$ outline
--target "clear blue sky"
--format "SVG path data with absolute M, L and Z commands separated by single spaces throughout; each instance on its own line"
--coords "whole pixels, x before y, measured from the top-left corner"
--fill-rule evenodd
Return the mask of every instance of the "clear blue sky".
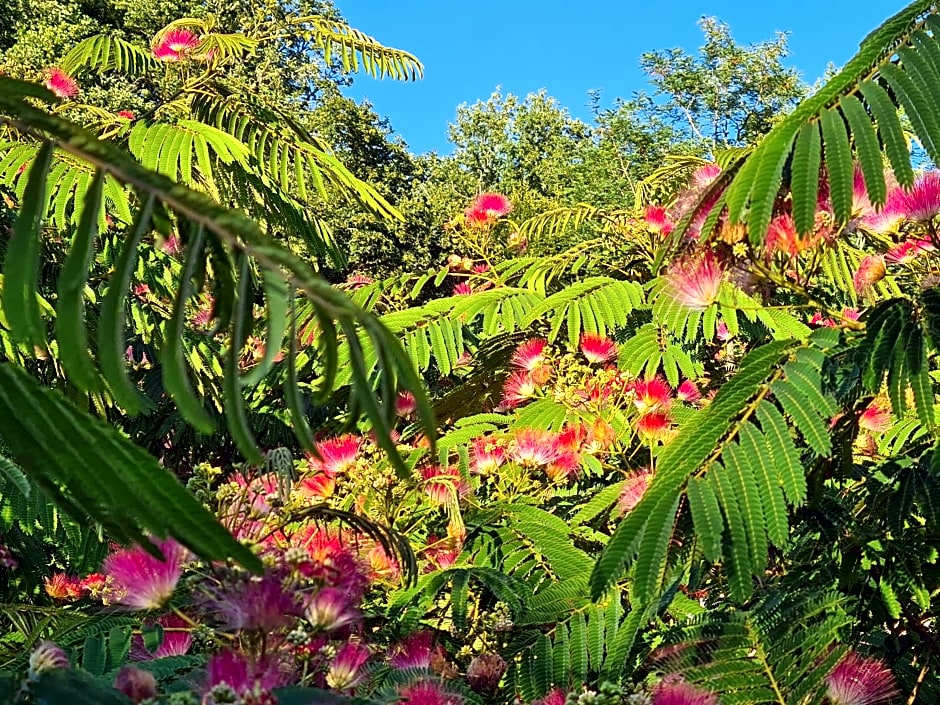
M 840 66 L 853 56 L 862 37 L 907 4 L 901 0 L 593 0 L 335 0 L 348 23 L 385 44 L 412 51 L 425 65 L 425 78 L 417 83 L 402 83 L 359 76 L 347 94 L 357 99 L 368 98 L 379 115 L 387 117 L 414 152 L 450 152 L 445 133 L 458 105 L 487 99 L 496 87 L 523 96 L 544 87 L 576 117 L 589 121 L 588 90 L 602 89 L 602 106 L 607 107 L 618 97 L 626 97 L 647 86 L 637 63 L 642 52 L 675 47 L 695 51 L 703 42 L 697 21 L 706 14 L 728 23 L 737 42 L 748 44 L 772 38 L 775 31 L 789 32 L 790 64 L 799 70 L 804 81 L 812 84 L 824 71 L 830 61 Z

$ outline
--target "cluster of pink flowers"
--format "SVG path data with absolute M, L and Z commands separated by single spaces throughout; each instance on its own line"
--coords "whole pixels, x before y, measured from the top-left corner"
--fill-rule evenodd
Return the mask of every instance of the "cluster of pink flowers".
M 57 67 L 53 67 L 47 70 L 47 77 L 44 84 L 53 94 L 62 99 L 67 99 L 76 97 L 79 93 L 79 88 L 77 82 L 73 78 Z
M 506 196 L 500 193 L 489 192 L 479 194 L 465 212 L 465 222 L 474 227 L 486 227 L 494 223 L 499 219 L 509 214 L 512 210 L 512 204 Z
M 177 62 L 186 60 L 200 44 L 200 38 L 190 31 L 185 29 L 172 29 L 161 35 L 152 47 L 153 56 L 158 60 L 165 62 Z
M 691 255 L 674 263 L 665 275 L 665 293 L 680 306 L 694 310 L 704 310 L 717 300 L 726 272 L 725 268 L 711 251 Z

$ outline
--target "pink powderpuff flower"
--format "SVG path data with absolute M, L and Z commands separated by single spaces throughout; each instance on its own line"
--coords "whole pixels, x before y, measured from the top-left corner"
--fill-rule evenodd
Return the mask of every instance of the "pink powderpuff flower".
M 50 641 L 41 641 L 30 654 L 28 674 L 30 680 L 34 680 L 39 676 L 50 671 L 58 669 L 70 669 L 70 663 L 67 655 L 61 647 Z
M 617 356 L 617 348 L 616 343 L 601 335 L 589 333 L 582 334 L 580 345 L 580 350 L 590 364 L 604 364 Z
M 158 618 L 155 622 L 162 627 L 162 641 L 153 653 L 147 648 L 141 635 L 135 633 L 131 644 L 130 657 L 136 661 L 145 661 L 173 656 L 181 656 L 187 654 L 192 645 L 192 625 L 177 614 L 169 613 Z
M 315 630 L 325 632 L 332 632 L 354 624 L 360 619 L 361 615 L 358 609 L 353 603 L 356 596 L 350 594 L 341 589 L 329 587 L 325 587 L 317 591 L 308 601 L 305 611 L 305 616 Z
M 227 649 L 210 656 L 207 665 L 207 677 L 203 702 L 207 705 L 214 705 L 218 702 L 235 702 L 234 698 L 216 701 L 213 694 L 224 694 L 227 699 L 234 695 L 238 701 L 247 702 L 246 696 L 253 699 L 249 702 L 266 703 L 274 703 L 271 690 L 286 684 L 287 676 L 274 660 L 268 659 L 255 663 L 250 657 L 235 651 Z
M 560 688 L 555 688 L 545 696 L 534 701 L 531 705 L 565 705 L 567 698 L 566 692 Z
M 502 194 L 489 192 L 478 195 L 471 205 L 465 212 L 465 216 L 468 223 L 474 226 L 486 226 L 507 215 L 512 211 L 512 205 L 508 198 Z
M 458 296 L 469 295 L 473 293 L 473 290 L 471 286 L 466 280 L 455 285 L 453 289 L 452 296 Z
M 336 479 L 322 472 L 318 472 L 315 474 L 302 479 L 294 485 L 294 489 L 300 497 L 312 499 L 326 499 L 333 496 L 336 486 Z
M 830 318 L 824 318 L 821 312 L 816 311 L 809 321 L 809 325 L 815 327 L 835 327 L 836 325 L 834 320 Z
M 470 469 L 472 473 L 476 474 L 485 475 L 494 471 L 504 463 L 506 459 L 505 450 L 490 437 L 483 436 L 475 439 L 471 444 L 471 454 Z
M 538 387 L 530 373 L 521 370 L 511 373 L 506 380 L 503 387 L 502 403 L 506 408 L 513 409 L 523 404 L 537 396 Z
M 44 579 L 44 588 L 47 595 L 57 601 L 73 601 L 82 598 L 82 590 L 80 580 L 61 572 L 52 575 Z
M 92 599 L 101 599 L 106 596 L 111 587 L 110 581 L 107 576 L 101 573 L 94 573 L 88 575 L 79 582 L 79 587 L 83 595 Z
M 645 213 L 645 220 L 648 228 L 652 233 L 664 236 L 669 235 L 675 227 L 668 217 L 666 209 L 658 206 L 647 206 Z
M 188 551 L 173 539 L 169 538 L 161 542 L 153 542 L 163 556 L 162 561 L 138 545 L 125 549 L 119 549 L 111 553 L 104 561 L 103 571 L 113 582 L 113 600 L 117 603 L 134 609 L 149 610 L 161 608 L 170 598 L 182 573 L 182 565 L 188 557 Z
M 873 207 L 869 198 L 863 172 L 860 165 L 856 164 L 854 169 L 853 184 L 852 215 L 856 218 L 866 216 L 874 212 Z
M 765 239 L 765 247 L 768 257 L 776 251 L 781 252 L 791 257 L 795 257 L 801 253 L 820 244 L 822 238 L 814 233 L 801 238 L 797 232 L 795 224 L 790 214 L 783 214 L 771 220 Z
M 553 482 L 567 482 L 576 477 L 580 473 L 581 465 L 581 454 L 570 450 L 557 450 L 555 459 L 544 467 L 545 475 Z
M 929 171 L 917 177 L 909 191 L 904 191 L 901 203 L 902 210 L 907 217 L 913 220 L 924 222 L 932 220 L 940 211 L 940 171 Z
M 397 702 L 401 705 L 461 705 L 463 698 L 456 694 L 446 691 L 441 683 L 425 679 L 415 682 L 403 687 L 399 687 L 398 692 L 399 698 Z
M 885 432 L 891 428 L 892 424 L 890 411 L 886 400 L 882 399 L 876 399 L 860 414 L 858 422 L 859 428 L 873 434 L 880 434 Z
M 719 700 L 717 695 L 706 690 L 698 688 L 680 680 L 672 679 L 663 681 L 656 686 L 652 693 L 652 705 L 719 705 Z
M 369 578 L 373 581 L 382 581 L 391 584 L 396 584 L 400 581 L 401 575 L 401 569 L 399 564 L 395 557 L 389 554 L 381 544 L 375 544 L 368 551 L 365 557 L 369 572 Z
M 560 430 L 554 440 L 555 449 L 560 453 L 565 452 L 577 452 L 581 451 L 588 439 L 588 431 L 583 425 L 569 425 Z
M 470 663 L 467 670 L 467 682 L 473 692 L 484 694 L 494 694 L 501 679 L 508 669 L 508 664 L 498 653 L 487 652 L 478 655 Z
M 923 251 L 920 245 L 920 241 L 915 241 L 909 240 L 897 244 L 888 250 L 885 256 L 886 261 L 898 264 L 905 265 L 909 264 L 915 260 Z
M 898 696 L 899 692 L 893 673 L 881 660 L 863 657 L 855 652 L 849 652 L 826 679 L 828 701 L 833 705 L 876 705 L 889 702 Z
M 545 362 L 544 353 L 548 342 L 543 339 L 535 338 L 530 339 L 519 345 L 511 357 L 510 364 L 515 367 L 531 372 L 541 366 Z
M 715 181 L 722 171 L 721 167 L 715 163 L 709 163 L 698 168 L 692 175 L 692 184 L 697 188 L 702 189 L 710 185 Z
M 353 466 L 357 458 L 360 445 L 360 438 L 351 434 L 341 436 L 321 441 L 316 444 L 314 454 L 307 457 L 307 464 L 309 469 L 314 472 L 322 472 L 332 478 Z
M 392 667 L 399 670 L 418 669 L 429 669 L 441 649 L 434 644 L 434 634 L 427 630 L 421 630 L 411 634 L 400 642 L 392 646 L 389 650 L 389 662 Z
M 622 516 L 636 507 L 639 503 L 648 488 L 649 484 L 652 479 L 652 471 L 648 468 L 643 468 L 630 475 L 624 480 L 622 489 L 618 498 L 617 507 L 619 515 Z
M 889 190 L 884 206 L 879 209 L 874 207 L 871 212 L 863 216 L 858 223 L 861 228 L 879 234 L 885 234 L 896 231 L 900 223 L 906 216 L 906 204 L 907 194 L 901 187 L 895 186 Z
M 467 495 L 470 489 L 463 481 L 458 470 L 451 468 L 444 468 L 437 466 L 429 466 L 422 469 L 422 478 L 424 482 L 424 489 L 426 494 L 434 504 L 442 506 L 449 505 L 455 500 Z
M 645 414 L 649 412 L 667 409 L 671 399 L 671 391 L 666 381 L 657 376 L 647 380 L 636 380 L 631 387 L 634 394 L 634 404 L 641 414 Z
M 332 688 L 343 690 L 355 687 L 363 680 L 362 666 L 367 662 L 371 655 L 371 650 L 363 644 L 355 642 L 350 642 L 341 647 L 330 664 L 326 677 L 326 683 Z
M 292 593 L 284 589 L 283 576 L 268 572 L 261 576 L 249 576 L 241 580 L 232 579 L 219 589 L 210 591 L 203 606 L 216 615 L 225 629 L 236 631 L 252 631 L 269 633 L 291 624 L 300 613 L 300 608 Z
M 695 384 L 690 380 L 686 380 L 679 385 L 675 396 L 681 401 L 689 404 L 693 404 L 701 399 L 701 393 Z
M 716 326 L 716 336 L 720 341 L 725 342 L 730 340 L 735 336 L 729 330 L 727 325 L 725 321 L 719 321 Z
M 371 277 L 361 274 L 350 274 L 346 280 L 346 284 L 350 286 L 350 288 L 357 289 L 372 283 L 375 281 Z
M 417 408 L 417 404 L 415 396 L 410 390 L 402 390 L 396 395 L 395 404 L 395 414 L 400 417 L 407 417 L 414 413 Z
M 172 62 L 182 60 L 199 45 L 200 39 L 191 31 L 184 29 L 174 29 L 165 33 L 153 48 L 153 56 L 161 61 Z
M 551 432 L 533 428 L 520 428 L 515 431 L 509 450 L 510 457 L 516 462 L 527 467 L 545 466 L 554 461 L 558 455 L 558 451 L 555 445 L 555 435 Z
M 716 301 L 726 272 L 710 251 L 700 255 L 686 258 L 673 264 L 665 276 L 666 285 L 664 292 L 679 305 L 694 310 L 704 310 Z
M 122 119 L 131 121 L 136 119 L 135 115 L 132 111 L 126 110 L 122 110 L 117 113 L 117 117 Z
M 637 421 L 637 429 L 640 435 L 645 439 L 651 441 L 664 441 L 669 437 L 669 433 L 671 429 L 671 419 L 666 412 L 653 412 L 643 414 Z
M 886 270 L 885 259 L 883 255 L 866 255 L 860 262 L 859 267 L 853 278 L 854 286 L 858 294 L 862 294 L 871 286 L 881 280 L 886 276 Z
M 135 704 L 151 698 L 155 698 L 157 694 L 157 683 L 153 674 L 137 667 L 132 665 L 124 665 L 117 674 L 112 684 L 112 688 L 124 694 Z
M 77 96 L 79 92 L 79 88 L 77 83 L 73 78 L 57 67 L 53 67 L 47 70 L 47 77 L 44 86 L 61 99 L 68 99 Z
M 458 558 L 462 550 L 463 540 L 459 537 L 448 537 L 443 539 L 439 539 L 434 534 L 428 535 L 428 546 L 422 551 L 435 570 L 443 570 L 451 567 L 456 564 Z

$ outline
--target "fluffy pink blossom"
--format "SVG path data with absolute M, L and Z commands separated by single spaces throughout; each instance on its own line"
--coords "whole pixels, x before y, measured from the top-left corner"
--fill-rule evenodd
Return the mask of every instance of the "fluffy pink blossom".
M 543 697 L 534 701 L 531 705 L 565 705 L 567 698 L 566 692 L 560 688 L 555 688 Z
M 352 434 L 345 435 L 318 442 L 315 447 L 315 454 L 307 457 L 307 464 L 309 469 L 314 472 L 319 471 L 325 473 L 328 477 L 333 477 L 349 469 L 356 461 L 359 449 L 360 439 Z
M 661 377 L 657 376 L 647 380 L 637 380 L 632 385 L 632 390 L 634 394 L 634 403 L 639 412 L 643 414 L 668 408 L 671 398 L 671 391 L 668 384 Z
M 193 33 L 186 29 L 172 29 L 164 34 L 158 43 L 154 45 L 152 50 L 154 57 L 161 61 L 174 62 L 183 60 L 199 45 L 200 39 Z
M 720 341 L 725 342 L 731 340 L 734 336 L 729 330 L 727 325 L 725 321 L 719 321 L 716 326 L 716 336 Z
M 519 370 L 509 375 L 504 384 L 503 388 L 502 403 L 505 407 L 510 409 L 515 408 L 536 397 L 538 388 L 531 374 L 525 371 Z
M 410 390 L 402 390 L 396 395 L 395 406 L 395 412 L 397 416 L 406 417 L 414 413 L 417 408 L 417 404 L 415 396 Z
M 866 255 L 860 262 L 859 267 L 853 278 L 854 287 L 859 294 L 864 293 L 870 286 L 884 278 L 887 272 L 885 263 L 885 259 L 883 255 Z
M 362 668 L 371 655 L 370 649 L 361 643 L 351 642 L 341 647 L 330 664 L 326 677 L 327 684 L 332 688 L 343 690 L 352 688 L 359 684 L 363 678 Z
M 452 295 L 457 296 L 469 295 L 473 293 L 472 286 L 466 281 L 462 281 L 455 285 L 453 289 Z
M 713 163 L 708 163 L 696 169 L 692 176 L 692 182 L 694 186 L 701 189 L 710 185 L 722 172 L 720 165 Z
M 667 296 L 680 305 L 693 310 L 703 310 L 709 307 L 717 298 L 726 272 L 710 251 L 700 255 L 688 257 L 673 264 L 665 276 L 666 286 L 664 290 Z
M 883 234 L 895 231 L 899 223 L 906 217 L 906 205 L 907 195 L 901 187 L 895 185 L 888 193 L 885 204 L 881 209 L 873 208 L 871 212 L 860 219 L 859 226 L 872 232 Z
M 178 543 L 171 538 L 154 544 L 164 556 L 161 560 L 139 546 L 114 551 L 104 560 L 103 571 L 112 581 L 112 599 L 117 603 L 136 609 L 148 610 L 161 608 L 170 598 L 182 573 L 182 566 L 189 553 Z
M 285 684 L 287 677 L 275 661 L 268 659 L 258 662 L 241 653 L 227 649 L 213 655 L 208 661 L 204 703 L 213 705 L 217 702 L 213 696 L 214 693 L 224 692 L 228 698 L 233 693 L 241 702 L 245 702 L 245 695 L 254 698 L 251 702 L 273 702 L 273 700 L 261 698 L 270 696 L 272 690 Z M 231 699 L 222 702 L 233 702 Z
M 606 363 L 617 356 L 617 348 L 616 343 L 605 337 L 597 334 L 586 333 L 582 335 L 580 343 L 580 350 L 589 363 L 596 364 Z
M 132 111 L 126 110 L 122 110 L 117 113 L 117 117 L 127 120 L 133 120 L 137 117 L 135 115 Z
M 145 700 L 157 697 L 157 682 L 153 674 L 133 665 L 124 665 L 117 674 L 112 684 L 112 688 L 127 696 L 133 704 L 140 703 Z
M 677 390 L 676 395 L 679 400 L 686 403 L 695 403 L 701 399 L 701 394 L 695 383 L 690 380 L 686 380 L 680 384 Z
M 53 67 L 47 70 L 47 77 L 44 85 L 59 98 L 66 99 L 78 96 L 79 90 L 77 83 L 73 78 L 57 67 Z
M 664 680 L 655 687 L 652 694 L 652 705 L 719 705 L 719 700 L 717 695 L 706 690 L 698 688 L 680 680 Z
M 435 647 L 433 633 L 427 630 L 421 630 L 411 634 L 399 643 L 392 646 L 389 651 L 389 662 L 392 667 L 400 670 L 413 669 L 429 669 L 436 654 L 440 652 L 439 647 Z
M 130 652 L 131 658 L 137 661 L 143 661 L 174 656 L 181 656 L 187 654 L 192 645 L 192 627 L 186 620 L 174 613 L 167 613 L 155 621 L 162 629 L 162 641 L 155 651 L 151 652 L 147 649 L 141 634 L 136 634 L 133 639 Z
M 424 483 L 424 491 L 434 504 L 441 505 L 448 505 L 455 499 L 469 494 L 469 488 L 463 481 L 458 470 L 452 467 L 444 468 L 437 466 L 427 466 L 422 471 L 422 476 Z
M 459 705 L 463 702 L 463 698 L 456 694 L 445 690 L 442 683 L 424 679 L 399 688 L 398 692 L 400 705 Z
M 512 209 L 512 204 L 504 194 L 489 192 L 479 194 L 465 213 L 467 222 L 475 226 L 485 226 L 509 214 Z
M 527 467 L 546 466 L 557 458 L 558 452 L 555 445 L 555 437 L 552 432 L 533 428 L 520 428 L 515 431 L 509 450 L 510 456 L 517 462 Z
M 62 572 L 57 572 L 44 579 L 44 588 L 47 595 L 57 601 L 73 601 L 82 598 L 82 590 L 81 581 L 77 578 L 66 574 Z
M 826 679 L 826 694 L 831 705 L 878 705 L 892 701 L 899 693 L 893 673 L 883 662 L 877 659 L 863 657 L 855 652 L 849 652 Z
M 909 191 L 904 191 L 900 205 L 902 210 L 907 217 L 916 221 L 931 221 L 940 211 L 940 171 L 929 171 L 917 177 Z
M 675 226 L 668 217 L 666 209 L 658 206 L 647 206 L 645 213 L 645 220 L 648 228 L 651 232 L 665 236 L 671 233 Z
M 547 343 L 544 339 L 534 338 L 526 341 L 519 345 L 513 354 L 510 361 L 511 365 L 530 372 L 542 365 L 544 361 L 544 354 Z
M 508 664 L 498 653 L 487 652 L 477 655 L 470 663 L 467 670 L 467 681 L 471 689 L 475 692 L 483 694 L 494 694 L 502 677 L 508 669 Z
M 893 263 L 905 265 L 912 262 L 924 251 L 919 240 L 907 240 L 896 245 L 889 249 L 885 255 L 886 260 Z
M 29 663 L 28 675 L 32 680 L 44 673 L 58 669 L 70 669 L 70 663 L 67 655 L 61 647 L 50 641 L 41 641 L 33 650 L 30 655 L 28 663 Z
M 472 473 L 485 475 L 494 471 L 505 462 L 506 457 L 504 449 L 499 445 L 490 437 L 483 436 L 475 439 L 471 445 L 471 455 L 470 468 Z
M 635 508 L 642 498 L 646 491 L 652 478 L 652 471 L 648 468 L 644 468 L 637 471 L 625 479 L 617 504 L 618 511 L 621 516 Z
M 205 607 L 215 613 L 225 628 L 236 631 L 272 632 L 291 623 L 300 613 L 300 607 L 296 601 L 292 592 L 285 589 L 283 582 L 283 577 L 270 571 L 260 576 L 249 576 L 241 580 L 231 579 L 220 588 L 211 592 L 207 597 Z
M 581 467 L 581 453 L 575 451 L 556 449 L 556 456 L 549 464 L 544 467 L 544 471 L 549 479 L 554 482 L 566 482 L 574 478 L 580 473 Z
M 667 413 L 660 411 L 653 411 L 640 416 L 637 421 L 637 429 L 640 435 L 647 440 L 664 440 L 668 437 L 672 422 L 670 417 Z
M 357 596 L 348 593 L 340 588 L 325 587 L 317 591 L 309 600 L 305 610 L 305 616 L 315 630 L 326 632 L 332 632 L 358 622 L 361 616 L 359 611 L 354 603 Z
M 890 429 L 892 424 L 890 411 L 885 399 L 876 399 L 860 414 L 858 422 L 859 428 L 868 432 L 875 434 L 883 433 Z

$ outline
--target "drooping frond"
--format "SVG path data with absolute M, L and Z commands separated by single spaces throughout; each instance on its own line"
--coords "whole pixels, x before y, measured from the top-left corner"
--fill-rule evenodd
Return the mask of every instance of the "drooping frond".
M 106 34 L 100 34 L 88 38 L 75 45 L 61 61 L 59 65 L 66 74 L 74 74 L 84 70 L 94 71 L 100 73 L 113 70 L 133 76 L 138 76 L 157 68 L 158 63 L 150 52 L 123 39 Z
M 899 184 L 909 187 L 914 179 L 908 146 L 897 114 L 900 107 L 909 118 L 915 134 L 934 163 L 940 163 L 940 128 L 936 122 L 937 107 L 933 97 L 940 70 L 940 21 L 934 15 L 926 16 L 933 6 L 931 2 L 918 0 L 882 24 L 862 42 L 859 53 L 827 84 L 776 125 L 752 152 L 729 165 L 725 177 L 715 182 L 708 191 L 713 196 L 723 191 L 721 206 L 726 206 L 731 223 L 746 223 L 752 243 L 763 241 L 782 185 L 789 186 L 793 200 L 793 216 L 797 230 L 803 235 L 812 231 L 822 182 L 821 169 L 825 175 L 836 221 L 844 225 L 852 218 L 854 160 L 860 164 L 869 199 L 877 207 L 883 206 L 888 193 L 882 160 L 887 159 Z

